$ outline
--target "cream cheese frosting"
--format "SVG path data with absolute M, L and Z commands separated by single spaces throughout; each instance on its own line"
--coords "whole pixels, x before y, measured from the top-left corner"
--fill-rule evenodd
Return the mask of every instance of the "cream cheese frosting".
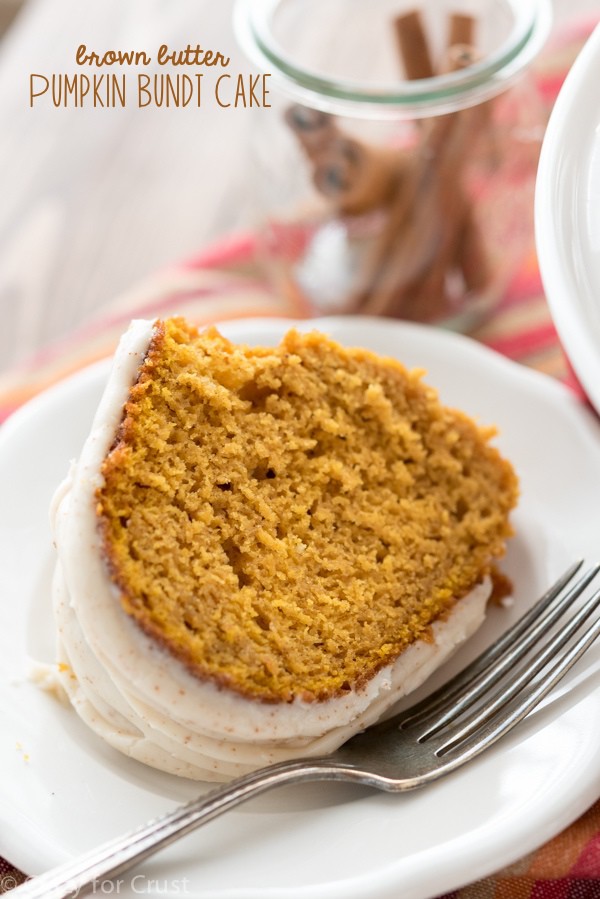
M 101 466 L 121 423 L 124 405 L 153 335 L 153 321 L 135 321 L 120 341 L 106 388 L 80 456 L 55 494 L 51 514 L 58 556 L 53 581 L 53 602 L 58 634 L 57 676 L 73 707 L 88 726 L 114 748 L 148 765 L 196 780 L 222 780 L 274 762 L 299 757 L 319 756 L 331 752 L 352 736 L 383 716 L 396 701 L 422 684 L 482 623 L 492 586 L 488 578 L 458 602 L 445 620 L 434 622 L 432 642 L 417 641 L 360 689 L 320 702 L 261 703 L 201 680 L 189 673 L 186 667 L 147 637 L 123 609 L 105 565 L 95 511 L 95 492 L 102 484 Z

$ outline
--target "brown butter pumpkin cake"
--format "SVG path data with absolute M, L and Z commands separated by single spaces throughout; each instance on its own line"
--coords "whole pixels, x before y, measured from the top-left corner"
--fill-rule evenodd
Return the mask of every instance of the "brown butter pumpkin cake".
M 213 329 L 199 333 L 179 318 L 156 323 L 135 322 L 119 347 L 112 375 L 86 446 L 57 502 L 56 528 L 59 559 L 55 584 L 55 605 L 61 636 L 61 680 L 81 716 L 114 746 L 157 767 L 200 778 L 220 778 L 282 758 L 326 752 L 380 716 L 399 696 L 418 685 L 483 620 L 495 560 L 503 555 L 518 488 L 514 471 L 490 442 L 493 430 L 480 428 L 463 413 L 444 408 L 419 373 L 363 349 L 345 349 L 320 333 L 289 332 L 277 348 L 235 346 Z

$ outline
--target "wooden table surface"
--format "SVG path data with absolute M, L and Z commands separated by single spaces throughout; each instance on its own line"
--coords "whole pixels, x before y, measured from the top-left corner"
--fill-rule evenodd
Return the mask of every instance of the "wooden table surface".
M 214 102 L 199 108 L 170 109 L 129 105 L 124 109 L 56 108 L 48 102 L 36 101 L 30 109 L 29 74 L 73 72 L 76 48 L 83 43 L 99 52 L 109 48 L 154 49 L 164 42 L 174 49 L 197 43 L 232 57 L 231 70 L 251 70 L 236 44 L 231 24 L 231 0 L 27 0 L 0 42 L 0 371 L 52 340 L 62 336 L 104 304 L 159 267 L 188 255 L 219 236 L 254 223 L 247 185 L 249 177 L 247 148 L 253 110 L 219 108 Z M 600 0 L 555 0 L 557 21 L 581 9 L 600 9 Z M 0 0 L 0 26 L 10 18 L 18 0 Z

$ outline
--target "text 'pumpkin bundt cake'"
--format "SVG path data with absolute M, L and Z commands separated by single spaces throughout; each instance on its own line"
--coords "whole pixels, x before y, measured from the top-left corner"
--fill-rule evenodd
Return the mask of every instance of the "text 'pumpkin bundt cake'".
M 160 322 L 134 322 L 119 346 L 108 383 L 82 454 L 56 496 L 54 517 L 58 558 L 54 584 L 61 682 L 80 716 L 113 746 L 153 766 L 191 777 L 216 780 L 285 758 L 326 753 L 379 717 L 398 697 L 415 688 L 481 623 L 490 591 L 493 562 L 503 554 L 518 485 L 513 470 L 490 443 L 492 431 L 481 429 L 464 414 L 443 407 L 418 373 L 363 349 L 345 349 L 321 334 L 289 332 L 277 348 L 236 346 L 212 329 L 200 334 L 179 318 Z

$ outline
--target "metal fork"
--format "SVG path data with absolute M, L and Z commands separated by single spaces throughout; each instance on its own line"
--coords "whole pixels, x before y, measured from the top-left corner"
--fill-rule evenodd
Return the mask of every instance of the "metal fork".
M 453 771 L 486 750 L 527 715 L 547 695 L 600 634 L 600 616 L 590 618 L 600 604 L 600 589 L 575 608 L 559 626 L 557 622 L 597 575 L 600 565 L 594 566 L 567 590 L 583 562 L 572 565 L 530 610 L 477 659 L 444 686 L 412 708 L 352 738 L 336 752 L 325 757 L 278 763 L 240 778 L 82 856 L 26 882 L 10 894 L 21 899 L 61 899 L 84 895 L 94 888 L 94 883 L 114 878 L 182 836 L 250 798 L 281 785 L 306 781 L 348 781 L 390 792 L 403 792 L 419 788 Z

